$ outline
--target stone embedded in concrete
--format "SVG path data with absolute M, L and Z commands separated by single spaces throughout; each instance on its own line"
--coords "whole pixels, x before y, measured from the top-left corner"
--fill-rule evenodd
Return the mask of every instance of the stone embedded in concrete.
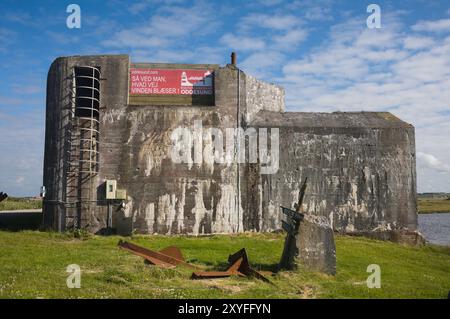
M 323 272 L 332 275 L 336 275 L 336 249 L 334 239 L 334 233 L 328 219 L 323 216 L 305 215 L 304 220 L 300 223 L 299 232 L 296 239 L 296 245 L 298 249 L 297 261 L 302 265 L 312 270 Z
M 285 241 L 285 245 L 279 266 L 280 269 L 287 269 L 291 270 L 304 267 L 311 270 L 322 272 L 332 275 L 336 275 L 336 249 L 334 239 L 334 233 L 327 218 L 322 216 L 306 215 L 300 222 L 297 233 L 288 233 Z

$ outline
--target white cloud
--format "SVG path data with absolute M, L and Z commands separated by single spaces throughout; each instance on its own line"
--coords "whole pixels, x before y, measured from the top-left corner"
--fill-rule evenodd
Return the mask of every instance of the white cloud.
M 271 15 L 258 13 L 252 13 L 242 17 L 239 21 L 239 26 L 235 33 L 227 33 L 220 38 L 220 43 L 238 52 L 243 52 L 249 54 L 240 65 L 248 72 L 255 76 L 265 79 L 272 77 L 274 73 L 278 72 L 285 59 L 285 54 L 294 50 L 307 39 L 309 32 L 304 25 L 304 21 L 297 16 L 280 12 Z
M 173 37 L 185 37 L 193 32 L 195 36 L 205 35 L 213 31 L 215 25 L 214 18 L 213 9 L 205 4 L 199 3 L 191 7 L 169 6 L 161 8 L 159 14 L 152 16 L 147 31 L 152 34 Z
M 404 47 L 407 49 L 411 49 L 413 50 L 427 48 L 433 45 L 434 44 L 434 40 L 433 39 L 429 37 L 413 36 L 407 36 L 404 40 Z
M 367 30 L 365 22 L 365 8 L 361 7 L 361 17 L 355 17 L 353 12 L 340 11 L 328 0 L 316 2 L 295 1 L 288 3 L 277 0 L 264 0 L 245 4 L 245 8 L 266 13 L 243 13 L 239 6 L 216 5 L 203 1 L 181 4 L 182 0 L 142 0 L 128 6 L 112 5 L 135 14 L 132 19 L 125 21 L 113 15 L 109 21 L 95 16 L 84 16 L 85 26 L 92 29 L 92 39 L 103 39 L 102 46 L 94 41 L 80 41 L 79 53 L 130 53 L 133 61 L 212 63 L 228 62 L 228 49 L 232 48 L 238 52 L 240 66 L 248 73 L 285 86 L 288 110 L 316 111 L 390 111 L 416 127 L 416 137 L 419 190 L 436 191 L 449 191 L 448 173 L 442 173 L 442 168 L 450 165 L 450 124 L 450 53 L 449 18 L 432 21 L 420 21 L 411 27 L 403 25 L 386 11 L 382 12 L 383 26 L 381 30 Z M 41 182 L 41 171 L 34 168 L 42 166 L 43 114 L 39 115 L 37 123 L 26 115 L 14 118 L 1 113 L 1 108 L 22 107 L 36 102 L 27 97 L 9 96 L 0 98 L 0 148 L 5 155 L 0 158 L 0 167 L 8 167 L 9 173 L 0 177 L 0 188 L 6 189 L 25 176 L 24 186 L 16 190 L 35 194 Z M 293 51 L 305 43 L 310 44 L 325 36 L 322 32 L 334 18 L 345 18 L 346 22 L 331 26 L 329 38 L 324 39 L 321 45 L 309 46 L 294 56 Z M 5 52 L 17 37 L 17 33 L 0 26 L 0 52 Z M 63 53 L 72 54 L 74 39 L 68 41 L 61 33 L 48 34 L 67 47 Z M 24 25 L 31 22 L 28 15 L 10 15 L 7 22 Z M 234 21 L 235 16 L 238 20 L 234 31 L 217 32 L 219 24 Z M 13 93 L 23 89 L 25 93 L 36 94 L 38 90 L 29 83 L 29 87 L 11 88 Z M 64 23 L 64 14 L 61 19 L 46 19 L 54 24 Z M 431 165 L 438 160 L 440 170 Z M 327 21 L 319 24 L 310 21 Z M 125 23 L 120 30 L 118 23 Z
M 281 35 L 277 35 L 273 37 L 273 41 L 277 47 L 278 46 L 281 49 L 286 49 L 286 50 L 295 48 L 308 37 L 308 33 L 306 30 L 300 29 L 294 29 L 286 32 L 285 34 Z
M 450 32 L 450 19 L 440 19 L 442 20 L 428 21 L 421 21 L 411 27 L 415 31 L 436 32 Z
M 263 49 L 265 47 L 265 43 L 262 39 L 254 37 L 241 36 L 237 36 L 230 33 L 227 33 L 221 37 L 220 42 L 230 48 L 236 50 L 240 51 L 255 50 Z
M 250 55 L 244 60 L 241 64 L 242 69 L 247 73 L 260 78 L 267 78 L 274 70 L 274 68 L 281 64 L 285 57 L 282 53 L 275 51 L 266 51 L 264 52 L 257 52 Z
M 417 152 L 417 159 L 422 163 L 429 168 L 430 168 L 439 172 L 450 173 L 450 165 L 444 163 L 431 154 L 429 154 L 421 152 Z
M 307 8 L 304 17 L 309 20 L 317 21 L 321 21 L 332 20 L 333 18 L 330 11 L 331 6 L 325 6 L 318 6 Z
M 56 43 L 65 45 L 67 44 L 71 44 L 78 43 L 80 39 L 79 38 L 79 37 L 60 32 L 48 31 L 45 32 L 45 33 L 52 41 Z
M 9 12 L 4 15 L 4 19 L 14 23 L 17 23 L 28 26 L 36 26 L 36 23 L 29 13 L 25 12 Z
M 239 22 L 240 26 L 235 33 L 227 33 L 220 38 L 221 44 L 238 52 L 244 52 L 245 57 L 239 64 L 246 72 L 254 76 L 264 79 L 269 79 L 280 69 L 280 65 L 284 63 L 286 53 L 296 49 L 307 38 L 308 34 L 307 29 L 303 28 L 303 22 L 298 17 L 288 14 L 276 14 L 272 15 L 255 13 L 242 17 Z
M 134 3 L 129 6 L 128 9 L 132 14 L 136 14 L 148 8 L 149 5 L 150 7 L 150 1 L 139 1 L 141 2 Z
M 41 106 L 39 110 L 23 112 L 17 115 L 0 109 L 0 141 L 0 147 L 1 151 L 0 162 L 1 175 L 0 182 L 0 190 L 5 192 L 12 196 L 27 196 L 37 194 L 42 183 L 43 152 L 44 146 L 44 128 L 43 124 L 45 120 L 44 110 Z
M 113 38 L 106 40 L 102 42 L 103 45 L 109 47 L 124 48 L 122 47 L 140 48 L 163 47 L 167 46 L 169 44 L 169 40 L 159 36 L 153 36 L 139 29 L 135 29 L 131 30 L 123 30 L 116 33 Z
M 198 3 L 191 7 L 171 6 L 165 6 L 158 9 L 158 13 L 151 16 L 147 23 L 143 23 L 131 28 L 125 28 L 116 32 L 109 38 L 103 41 L 101 44 L 107 47 L 128 48 L 159 48 L 177 44 L 181 41 L 186 41 L 193 36 L 199 37 L 211 33 L 219 23 L 214 17 L 214 12 L 209 5 L 202 3 Z
M 257 27 L 261 28 L 265 28 L 273 30 L 287 30 L 292 28 L 302 23 L 298 16 L 288 14 L 284 15 L 276 14 L 278 15 L 258 14 L 250 14 L 241 19 L 241 24 L 243 29 Z
M 23 95 L 30 95 L 43 92 L 43 90 L 42 86 L 38 85 L 18 85 L 16 84 L 11 86 L 14 93 L 17 93 Z M 23 101 L 20 102 L 23 103 Z
M 146 9 L 157 4 L 159 5 L 162 3 L 166 4 L 166 5 L 182 3 L 184 1 L 182 0 L 145 0 L 143 1 L 139 1 L 128 6 L 128 11 L 133 14 L 137 14 L 140 13 L 145 12 Z
M 8 25 L 15 24 L 19 24 L 31 28 L 40 28 L 48 26 L 59 22 L 54 21 L 58 19 L 45 19 L 49 17 L 40 14 L 43 12 L 38 12 L 39 16 L 36 16 L 37 12 L 33 12 L 33 14 L 31 14 L 25 10 L 15 11 L 4 12 L 0 18 L 4 21 L 8 21 Z
M 0 105 L 1 107 L 5 107 L 11 109 L 12 107 L 31 106 L 42 105 L 42 100 L 35 98 L 31 99 L 27 97 L 18 96 L 0 96 Z
M 148 61 L 164 63 L 198 63 L 215 64 L 223 60 L 223 48 L 217 47 L 212 47 L 201 46 L 190 49 L 191 50 L 178 51 L 167 49 L 155 49 L 145 50 L 137 49 L 132 52 L 131 57 L 132 61 L 137 62 L 148 62 Z
M 83 14 L 82 17 L 83 28 L 89 28 L 89 33 L 96 36 L 104 38 L 110 36 L 112 32 L 114 32 L 118 27 L 118 22 L 115 20 L 96 15 Z
M 334 19 L 332 14 L 333 6 L 333 0 L 316 0 L 314 1 L 294 1 L 285 3 L 285 9 L 294 14 L 301 17 L 304 19 L 312 21 L 329 21 Z
M 376 30 L 363 29 L 351 20 L 343 24 L 334 26 L 331 31 L 330 37 L 304 57 L 288 61 L 283 68 L 283 76 L 276 80 L 286 88 L 287 106 L 289 110 L 314 111 L 390 111 L 405 121 L 413 124 L 416 129 L 416 146 L 421 158 L 418 162 L 418 170 L 419 190 L 436 191 L 450 191 L 448 180 L 441 172 L 450 166 L 450 96 L 450 37 L 443 40 L 433 37 L 425 37 L 411 32 L 405 33 L 405 27 L 398 23 L 393 27 Z M 422 154 L 432 154 L 438 162 Z
M 278 5 L 282 3 L 282 0 L 258 0 L 257 3 L 262 5 L 265 6 L 273 6 Z

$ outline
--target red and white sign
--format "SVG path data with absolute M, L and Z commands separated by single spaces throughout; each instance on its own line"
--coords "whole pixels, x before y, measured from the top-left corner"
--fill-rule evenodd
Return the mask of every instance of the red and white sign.
M 168 95 L 210 95 L 214 94 L 213 85 L 213 75 L 211 70 L 172 69 L 159 69 L 137 68 L 130 68 L 130 94 L 137 95 L 170 94 Z

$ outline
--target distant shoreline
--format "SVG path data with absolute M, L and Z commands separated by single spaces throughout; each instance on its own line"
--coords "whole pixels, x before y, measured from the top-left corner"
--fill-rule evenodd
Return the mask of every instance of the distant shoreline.
M 444 197 L 445 198 L 420 198 L 419 196 L 418 201 L 418 210 L 419 214 L 443 213 L 450 213 L 450 200 Z
M 436 211 L 426 212 L 422 212 L 418 211 L 418 214 L 422 215 L 435 214 L 446 214 L 446 213 L 450 214 L 450 211 Z

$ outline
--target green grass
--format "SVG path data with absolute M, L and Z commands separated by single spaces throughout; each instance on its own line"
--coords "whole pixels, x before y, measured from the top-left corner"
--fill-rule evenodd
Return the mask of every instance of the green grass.
M 450 213 L 450 200 L 448 199 L 441 199 L 425 198 L 421 198 L 419 199 L 418 200 L 418 207 L 419 213 L 423 214 L 432 213 Z
M 5 210 L 11 210 L 32 209 L 41 209 L 42 207 L 42 202 L 41 200 L 37 200 L 26 198 L 12 197 L 8 197 L 0 203 L 0 211 Z
M 23 232 L 0 232 L 0 298 L 7 298 L 446 298 L 450 287 L 450 248 L 431 246 L 419 247 L 409 247 L 391 243 L 355 237 L 336 237 L 337 253 L 337 273 L 335 277 L 304 270 L 279 273 L 271 278 L 273 285 L 253 279 L 235 277 L 231 278 L 208 280 L 190 280 L 191 270 L 181 267 L 173 269 L 163 269 L 145 264 L 142 258 L 117 248 L 118 236 L 103 237 L 95 236 L 79 239 L 67 234 L 27 231 Z M 152 249 L 160 249 L 170 245 L 177 245 L 189 262 L 216 270 L 225 268 L 228 255 L 243 247 L 247 249 L 251 264 L 257 269 L 272 270 L 281 256 L 284 234 L 244 234 L 229 236 L 221 235 L 206 237 L 170 236 L 135 236 L 125 239 Z M 81 289 L 67 289 L 65 268 L 70 264 L 78 264 L 82 269 Z M 366 271 L 368 264 L 378 264 L 381 268 L 381 289 L 368 289 L 365 283 L 368 275 Z

